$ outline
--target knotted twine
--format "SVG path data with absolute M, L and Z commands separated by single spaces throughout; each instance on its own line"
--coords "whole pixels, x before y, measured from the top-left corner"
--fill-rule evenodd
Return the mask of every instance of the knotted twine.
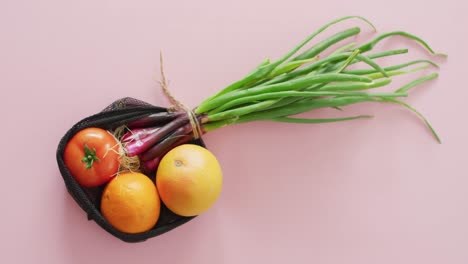
M 172 105 L 168 109 L 169 112 L 174 112 L 181 111 L 186 112 L 191 126 L 192 126 L 193 135 L 195 139 L 200 138 L 203 133 L 201 126 L 196 114 L 188 107 L 175 98 L 171 93 L 168 87 L 164 73 L 162 52 L 160 52 L 160 67 L 161 81 L 159 82 L 163 91 L 163 92 L 168 99 Z
M 164 94 L 168 99 L 172 105 L 167 108 L 169 112 L 185 112 L 187 115 L 191 126 L 194 139 L 198 139 L 202 136 L 203 132 L 199 121 L 196 114 L 188 107 L 175 98 L 171 93 L 168 87 L 167 82 L 165 76 L 163 65 L 163 57 L 161 52 L 160 54 L 160 67 L 161 81 L 159 81 L 162 88 Z M 118 143 L 118 147 L 120 156 L 119 161 L 119 170 L 116 174 L 120 173 L 123 171 L 140 171 L 140 160 L 138 156 L 131 156 L 126 155 L 125 148 L 119 139 L 124 135 L 124 131 L 128 128 L 124 125 L 115 129 L 112 134 L 116 139 Z

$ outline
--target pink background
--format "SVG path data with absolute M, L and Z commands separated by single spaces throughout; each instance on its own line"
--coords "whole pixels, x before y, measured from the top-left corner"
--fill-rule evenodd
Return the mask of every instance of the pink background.
M 1 263 L 344 263 L 348 264 L 443 263 L 457 264 L 468 263 L 468 199 L 466 102 L 468 95 L 466 66 L 468 41 L 466 5 L 456 0 L 438 2 L 397 0 L 391 1 L 261 1 L 114 1 L 2 0 L 0 4 L 0 86 L 2 90 L 2 153 L 3 169 L 0 194 L 1 224 Z M 308 125 L 253 123 L 223 129 L 206 135 L 205 140 L 222 164 L 225 178 L 223 193 L 213 208 L 193 221 L 167 234 L 139 244 L 127 244 L 111 236 L 89 220 L 66 192 L 55 161 L 55 153 L 58 142 L 67 129 L 80 119 L 98 111 L 115 99 L 129 95 L 159 105 L 168 105 L 157 85 L 160 49 L 164 52 L 170 86 L 175 96 L 193 108 L 203 99 L 242 76 L 266 57 L 277 58 L 318 27 L 335 18 L 357 13 L 372 20 L 381 32 L 403 29 L 423 37 L 437 50 L 449 54 L 449 59 L 441 61 L 440 78 L 415 89 L 406 100 L 426 115 L 440 134 L 444 144 L 437 144 L 423 124 L 411 113 L 396 106 L 367 104 L 346 108 L 347 112 L 373 114 L 376 118 L 335 124 Z M 380 61 L 384 66 L 415 58 L 431 58 L 419 46 L 397 37 L 378 45 L 378 49 L 410 47 L 410 54 Z M 354 20 L 333 28 L 320 38 L 356 24 L 362 26 L 364 41 L 373 33 L 361 22 Z M 423 73 L 395 79 L 393 88 Z M 324 116 L 335 112 L 319 111 L 310 116 Z

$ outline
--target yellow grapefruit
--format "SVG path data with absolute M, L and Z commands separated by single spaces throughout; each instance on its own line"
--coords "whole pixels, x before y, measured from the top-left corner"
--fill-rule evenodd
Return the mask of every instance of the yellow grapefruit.
M 222 171 L 219 163 L 215 156 L 208 150 L 200 146 L 192 144 L 184 144 L 173 149 L 166 154 L 161 160 L 156 173 L 156 185 L 161 199 L 168 208 L 175 213 L 182 216 L 193 216 L 198 215 L 204 212 L 214 205 L 221 192 L 222 186 Z

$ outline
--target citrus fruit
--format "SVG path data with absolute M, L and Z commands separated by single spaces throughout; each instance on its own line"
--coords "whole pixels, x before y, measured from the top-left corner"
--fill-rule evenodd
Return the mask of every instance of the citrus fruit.
M 201 214 L 210 208 L 215 202 L 220 194 L 222 187 L 222 171 L 219 163 L 215 156 L 208 150 L 200 146 L 192 144 L 185 144 L 174 148 L 167 153 L 161 160 L 156 173 L 156 185 L 161 199 L 168 208 L 173 212 L 182 216 L 193 216 Z
M 121 232 L 130 233 L 134 233 L 145 232 L 155 226 L 160 214 L 160 201 L 155 184 L 145 175 L 137 172 L 125 172 L 118 175 L 107 184 L 103 192 L 101 202 L 101 211 L 105 219 L 113 226 Z

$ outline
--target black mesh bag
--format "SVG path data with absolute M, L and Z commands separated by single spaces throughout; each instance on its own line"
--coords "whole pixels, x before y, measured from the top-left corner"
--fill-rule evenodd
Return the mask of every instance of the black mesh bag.
M 161 212 L 156 226 L 147 232 L 132 234 L 121 232 L 110 225 L 100 212 L 100 201 L 104 186 L 93 188 L 89 188 L 81 187 L 72 176 L 65 164 L 63 158 L 64 150 L 67 143 L 78 131 L 88 127 L 99 127 L 104 129 L 111 130 L 129 122 L 134 121 L 150 114 L 167 111 L 167 109 L 162 107 L 154 106 L 150 104 L 130 97 L 126 97 L 115 101 L 100 112 L 81 120 L 68 130 L 59 143 L 56 154 L 59 169 L 62 176 L 68 192 L 83 210 L 87 215 L 88 220 L 94 221 L 101 227 L 109 233 L 125 242 L 141 242 L 153 237 L 160 235 L 188 222 L 195 217 L 185 217 L 177 215 L 172 212 L 161 202 Z M 196 144 L 205 147 L 205 145 L 201 138 L 190 142 L 192 144 Z

